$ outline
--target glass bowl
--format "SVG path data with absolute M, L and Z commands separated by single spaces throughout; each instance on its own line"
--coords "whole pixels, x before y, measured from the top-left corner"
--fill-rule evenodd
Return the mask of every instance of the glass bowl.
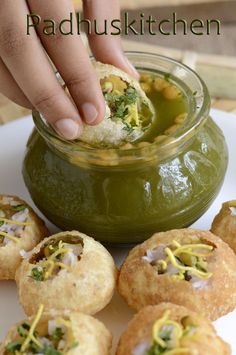
M 165 75 L 171 73 L 176 83 L 187 96 L 188 102 L 188 117 L 180 127 L 166 140 L 124 149 L 95 149 L 85 144 L 65 141 L 54 132 L 38 112 L 32 112 L 36 127 L 28 141 L 23 167 L 24 181 L 36 205 L 49 220 L 63 230 L 79 230 L 105 243 L 120 244 L 141 242 L 156 232 L 189 226 L 207 210 L 217 195 L 224 179 L 228 160 L 227 148 L 223 134 L 209 115 L 210 105 L 210 96 L 204 83 L 198 75 L 188 67 L 169 58 L 152 54 L 136 52 L 126 53 L 138 70 Z

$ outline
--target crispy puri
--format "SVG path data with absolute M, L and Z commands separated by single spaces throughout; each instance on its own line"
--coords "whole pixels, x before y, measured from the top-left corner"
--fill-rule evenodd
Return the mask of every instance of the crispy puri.
M 111 334 L 101 322 L 91 316 L 80 313 L 56 312 L 51 310 L 51 311 L 44 313 L 40 316 L 39 312 L 34 316 L 15 325 L 10 329 L 5 339 L 1 345 L 0 350 L 0 355 L 17 354 L 30 354 L 34 348 L 34 352 L 60 355 L 64 354 L 73 355 L 110 355 L 112 340 Z M 34 331 L 36 342 L 31 338 L 31 341 L 28 346 L 25 346 L 30 329 L 32 330 L 33 323 L 36 324 Z M 40 350 L 40 345 L 44 346 L 44 350 Z
M 220 211 L 214 219 L 211 228 L 212 233 L 213 233 L 218 236 L 233 249 L 233 250 L 236 254 L 236 200 L 232 201 L 224 202 Z
M 44 223 L 36 214 L 28 204 L 17 196 L 0 195 L 0 280 L 5 280 L 14 279 L 16 270 L 19 266 L 22 260 L 22 252 L 23 254 L 34 248 L 41 240 L 49 235 L 49 233 Z
M 93 64 L 100 82 L 105 101 L 106 111 L 103 121 L 99 124 L 94 126 L 84 124 L 84 128 L 80 138 L 81 141 L 100 147 L 105 146 L 115 147 L 125 143 L 134 141 L 140 138 L 150 126 L 154 119 L 155 113 L 154 107 L 140 86 L 139 82 L 120 69 L 108 64 L 97 62 Z
M 219 337 L 210 322 L 200 316 L 196 313 L 191 311 L 184 307 L 168 303 L 162 303 L 155 306 L 148 306 L 142 309 L 130 322 L 127 328 L 120 338 L 117 350 L 116 355 L 131 355 L 164 354 L 185 354 L 190 355 L 194 354 L 203 355 L 227 355 L 231 353 L 230 346 Z
M 129 306 L 136 310 L 139 310 L 148 305 L 154 305 L 163 302 L 170 302 L 184 306 L 190 309 L 205 315 L 209 319 L 214 320 L 226 314 L 234 309 L 236 305 L 236 259 L 234 254 L 230 247 L 219 238 L 210 232 L 187 229 L 175 230 L 155 234 L 149 239 L 140 245 L 136 246 L 129 254 L 121 268 L 118 281 L 118 290 Z M 192 244 L 202 242 L 208 249 L 213 248 L 208 254 L 207 262 L 202 259 L 202 269 L 207 266 L 207 272 L 198 270 L 196 274 L 190 274 L 193 268 L 189 268 L 190 272 L 185 273 L 182 279 L 176 272 L 176 268 L 171 265 L 170 260 L 165 256 L 168 263 L 169 272 L 165 272 L 159 273 L 155 263 L 147 261 L 147 255 L 157 252 L 161 246 L 162 252 L 174 241 L 182 245 Z M 182 269 L 187 267 L 180 260 L 179 257 L 174 260 Z M 204 274 L 204 278 L 197 278 L 198 273 Z M 188 254 L 194 254 L 192 249 Z
M 59 233 L 47 238 L 34 249 L 31 256 L 23 261 L 16 274 L 16 280 L 19 291 L 19 299 L 27 315 L 33 315 L 40 304 L 44 304 L 46 309 L 57 309 L 61 310 L 66 309 L 83 312 L 87 314 L 94 314 L 102 309 L 110 302 L 115 288 L 116 278 L 116 268 L 112 257 L 104 247 L 93 239 L 83 234 L 76 231 Z

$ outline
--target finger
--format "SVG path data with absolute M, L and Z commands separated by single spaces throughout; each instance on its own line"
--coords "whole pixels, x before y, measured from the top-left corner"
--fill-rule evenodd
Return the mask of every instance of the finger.
M 131 63 L 125 55 L 122 49 L 121 40 L 120 36 L 110 35 L 113 30 L 111 24 L 114 19 L 120 19 L 120 13 L 119 0 L 94 0 L 92 1 L 86 0 L 83 1 L 84 13 L 84 17 L 90 20 L 92 25 L 91 32 L 89 35 L 89 42 L 93 53 L 96 59 L 102 62 L 111 64 L 120 68 L 136 78 L 139 78 L 139 74 Z M 101 35 L 97 35 L 95 32 L 95 27 L 94 23 L 96 22 L 97 31 L 101 33 L 105 30 L 105 20 L 107 23 L 107 34 Z
M 21 90 L 1 59 L 0 57 L 0 92 L 11 100 L 15 102 L 17 104 L 24 107 L 32 109 L 32 105 Z
M 102 120 L 105 114 L 105 105 L 99 81 L 87 52 L 83 44 L 81 37 L 77 35 L 76 29 L 74 27 L 74 35 L 67 35 L 60 34 L 60 31 L 55 35 L 46 36 L 43 32 L 43 24 L 36 29 L 47 52 L 62 76 L 83 119 L 89 124 L 97 124 Z M 38 1 L 32 0 L 28 0 L 32 12 L 40 14 L 41 18 L 53 18 L 58 24 L 64 19 L 70 18 L 70 13 L 73 13 L 73 22 L 75 25 L 76 21 L 74 10 L 70 0 L 61 0 L 58 7 L 58 0 L 44 0 Z M 63 30 L 66 30 L 66 23 Z
M 29 100 L 38 111 L 40 111 L 49 122 L 54 125 L 55 129 L 67 139 L 72 139 L 77 138 L 82 129 L 82 123 L 78 111 L 57 81 L 52 68 L 49 63 L 46 55 L 35 32 L 28 37 L 25 32 L 25 20 L 27 16 L 28 9 L 24 0 L 17 0 L 17 8 L 15 5 L 15 0 L 1 0 L 0 23 L 0 55 L 3 61 L 21 89 Z M 11 14 L 14 13 L 14 26 L 12 23 Z

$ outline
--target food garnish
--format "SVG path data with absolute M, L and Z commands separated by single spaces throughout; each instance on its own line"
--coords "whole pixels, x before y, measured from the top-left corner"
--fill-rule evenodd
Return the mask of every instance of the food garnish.
M 8 354 L 13 354 L 17 355 L 22 354 L 34 354 L 57 355 L 61 355 L 67 352 L 73 348 L 79 345 L 76 341 L 75 343 L 74 335 L 72 330 L 71 321 L 60 317 L 48 321 L 45 331 L 38 332 L 37 328 L 42 317 L 44 309 L 44 305 L 40 305 L 36 315 L 33 320 L 31 324 L 25 322 L 20 325 L 17 329 L 17 337 L 11 342 L 6 345 L 5 349 Z
M 163 354 L 168 355 L 189 353 L 190 349 L 182 346 L 181 345 L 182 340 L 195 335 L 197 327 L 193 322 L 190 316 L 183 317 L 179 323 L 170 319 L 169 318 L 171 312 L 167 310 L 164 314 L 162 318 L 158 319 L 154 324 L 152 330 L 152 342 L 151 346 L 145 355 L 159 355 Z
M 37 281 L 45 281 L 57 275 L 60 271 L 64 270 L 71 271 L 79 259 L 82 253 L 82 243 L 74 244 L 60 240 L 58 241 L 54 241 L 49 244 L 44 245 L 43 249 L 40 252 L 40 259 L 36 261 L 36 265 L 31 270 L 30 277 Z
M 214 249 L 212 245 L 202 243 L 188 244 L 182 245 L 176 241 L 174 239 L 171 244 L 167 246 L 161 245 L 153 251 L 148 251 L 146 256 L 143 257 L 143 259 L 151 263 L 158 272 L 158 274 L 167 274 L 171 275 L 174 279 L 178 280 L 195 281 L 195 278 L 205 280 L 209 279 L 212 275 L 208 270 L 207 258 L 211 256 Z
M 19 242 L 21 235 L 25 227 L 32 225 L 32 222 L 28 222 L 27 220 L 29 216 L 29 210 L 25 204 L 20 204 L 16 201 L 11 198 L 1 201 L 0 208 L 0 244 L 3 246 L 7 244 L 10 241 L 17 243 Z
M 95 126 L 84 125 L 84 129 L 80 137 L 80 140 L 94 146 L 105 147 L 107 148 L 120 146 L 128 142 L 134 142 L 140 138 L 151 126 L 155 116 L 155 110 L 152 103 L 141 88 L 140 84 L 119 69 L 109 65 L 98 64 L 97 69 L 103 94 L 105 100 L 106 110 L 105 116 L 102 122 Z

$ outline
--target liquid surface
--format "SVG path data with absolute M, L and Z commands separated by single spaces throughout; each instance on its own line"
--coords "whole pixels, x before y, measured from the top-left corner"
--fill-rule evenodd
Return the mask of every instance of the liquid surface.
M 146 94 L 151 101 L 154 107 L 155 111 L 155 117 L 150 130 L 138 141 L 144 141 L 153 142 L 157 136 L 161 136 L 166 134 L 166 130 L 176 125 L 175 121 L 178 116 L 183 114 L 188 113 L 188 99 L 187 94 L 177 87 L 176 83 L 174 84 L 170 77 L 166 77 L 162 75 L 156 75 L 143 73 L 141 76 L 141 86 L 144 82 L 143 88 Z M 172 97 L 168 96 L 168 89 L 166 89 L 171 87 L 179 89 L 179 96 L 177 92 L 176 98 L 173 94 Z M 145 90 L 145 83 L 149 86 L 149 90 Z M 157 90 L 155 89 L 158 85 L 154 85 L 159 82 L 159 89 Z M 164 87 L 161 91 L 161 84 Z
M 141 242 L 156 232 L 185 227 L 191 224 L 202 215 L 214 200 L 223 182 L 228 160 L 226 144 L 222 132 L 209 117 L 205 122 L 184 145 L 164 157 L 153 156 L 151 160 L 142 160 L 136 155 L 128 165 L 119 165 L 119 155 L 116 156 L 116 166 L 101 164 L 101 159 L 96 158 L 94 163 L 85 159 L 83 163 L 74 161 L 69 157 L 58 152 L 56 148 L 46 143 L 35 129 L 29 140 L 23 168 L 24 179 L 33 200 L 39 209 L 56 225 L 65 230 L 79 230 L 103 242 L 123 244 Z M 180 95 L 177 89 L 165 90 L 169 83 L 158 80 L 156 93 L 148 88 L 145 82 L 141 78 L 141 83 L 158 111 L 156 122 L 150 134 L 146 139 L 150 141 L 166 134 L 171 134 L 171 128 L 175 130 L 182 125 L 190 108 L 189 102 L 195 102 L 194 96 L 182 83 Z M 160 90 L 158 85 L 164 85 L 164 89 Z M 181 86 L 176 78 L 176 86 Z M 104 151 L 109 154 L 109 150 Z

